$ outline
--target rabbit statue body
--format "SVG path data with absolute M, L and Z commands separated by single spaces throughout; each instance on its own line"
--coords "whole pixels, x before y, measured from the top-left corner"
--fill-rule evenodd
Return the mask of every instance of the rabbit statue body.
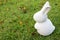
M 48 19 L 47 15 L 48 11 L 49 13 L 50 7 L 48 0 L 44 5 L 42 9 L 36 13 L 34 14 L 33 18 L 36 22 L 34 26 L 37 31 L 40 35 L 46 36 L 51 34 L 55 29 L 55 27 L 50 20 L 51 19 Z

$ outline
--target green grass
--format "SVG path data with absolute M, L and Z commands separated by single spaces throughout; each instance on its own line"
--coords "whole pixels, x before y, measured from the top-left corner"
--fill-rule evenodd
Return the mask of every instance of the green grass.
M 55 26 L 56 28 L 53 34 L 50 35 L 46 37 L 42 36 L 38 34 L 34 27 L 35 21 L 33 20 L 33 16 L 35 12 L 39 11 L 42 7 L 43 5 L 47 0 L 0 0 L 0 40 L 60 40 L 60 0 L 49 0 L 51 7 L 51 9 L 49 13 L 48 12 L 48 16 L 52 22 Z

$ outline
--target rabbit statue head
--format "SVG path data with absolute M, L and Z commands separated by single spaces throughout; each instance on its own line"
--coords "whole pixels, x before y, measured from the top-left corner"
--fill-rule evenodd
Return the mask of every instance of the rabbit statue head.
M 45 21 L 46 21 L 47 17 L 47 13 L 49 12 L 50 8 L 49 2 L 47 1 L 44 5 L 41 10 L 34 14 L 33 18 L 36 22 L 40 22 L 41 23 Z

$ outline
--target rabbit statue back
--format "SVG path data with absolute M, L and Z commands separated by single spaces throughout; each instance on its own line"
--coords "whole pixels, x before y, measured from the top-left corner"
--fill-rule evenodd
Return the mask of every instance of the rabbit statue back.
M 51 34 L 55 29 L 55 27 L 50 20 L 49 18 L 48 20 L 47 14 L 49 11 L 51 7 L 49 4 L 48 0 L 44 5 L 42 9 L 36 13 L 34 14 L 33 18 L 36 22 L 34 26 L 35 28 L 36 30 L 37 28 L 37 32 L 41 35 L 46 36 Z

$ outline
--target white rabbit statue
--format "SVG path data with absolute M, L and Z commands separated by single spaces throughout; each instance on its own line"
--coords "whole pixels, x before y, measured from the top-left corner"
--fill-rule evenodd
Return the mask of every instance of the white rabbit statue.
M 34 14 L 33 18 L 36 22 L 34 26 L 37 31 L 40 35 L 46 36 L 51 34 L 55 29 L 55 27 L 50 20 L 49 18 L 48 20 L 47 14 L 49 11 L 51 7 L 50 6 L 48 0 L 44 5 L 42 9 L 36 13 Z

